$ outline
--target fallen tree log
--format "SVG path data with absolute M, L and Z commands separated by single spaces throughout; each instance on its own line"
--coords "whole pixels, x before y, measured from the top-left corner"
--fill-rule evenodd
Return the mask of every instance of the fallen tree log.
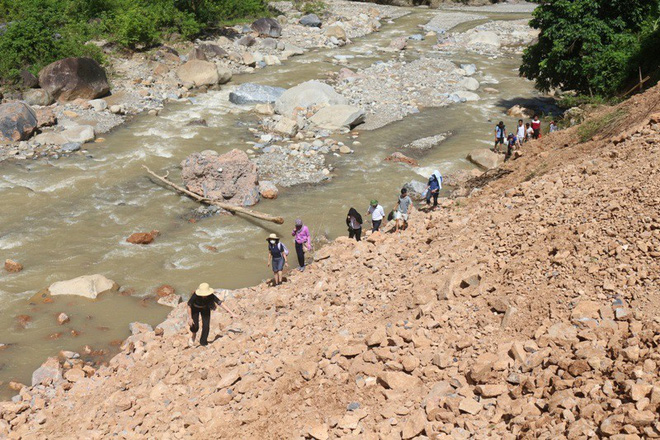
M 161 176 L 150 170 L 147 166 L 143 165 L 143 167 L 148 173 L 148 174 L 170 187 L 192 198 L 201 203 L 217 206 L 234 214 L 242 214 L 259 219 L 279 224 L 283 224 L 285 220 L 281 217 L 274 216 L 250 210 L 245 208 L 211 200 L 202 196 L 202 195 L 192 192 L 168 180 L 166 176 Z

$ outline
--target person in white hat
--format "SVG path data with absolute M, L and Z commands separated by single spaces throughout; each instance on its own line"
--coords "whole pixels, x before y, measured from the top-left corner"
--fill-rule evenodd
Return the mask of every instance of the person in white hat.
M 202 330 L 200 338 L 200 345 L 205 346 L 208 344 L 208 338 L 210 327 L 210 319 L 211 311 L 216 309 L 218 304 L 234 318 L 238 318 L 215 294 L 216 290 L 210 287 L 208 283 L 201 283 L 195 291 L 188 301 L 188 323 L 192 334 L 189 343 L 191 346 L 194 344 L 199 327 L 199 320 L 200 314 L 202 319 Z
M 276 286 L 282 284 L 282 273 L 285 266 L 288 266 L 288 255 L 289 251 L 283 243 L 281 243 L 279 237 L 273 233 L 267 238 L 269 255 L 267 265 L 272 268 L 274 275 L 274 285 Z

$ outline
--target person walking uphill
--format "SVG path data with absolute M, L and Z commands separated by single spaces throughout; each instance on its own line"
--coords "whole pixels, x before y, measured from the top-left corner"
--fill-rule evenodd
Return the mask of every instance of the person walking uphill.
M 363 222 L 362 217 L 357 210 L 351 207 L 347 215 L 346 221 L 347 227 L 348 225 L 349 238 L 354 238 L 358 241 L 361 241 L 362 227 Z
M 385 216 L 384 208 L 380 205 L 379 205 L 377 200 L 371 200 L 369 209 L 368 210 L 367 215 L 371 215 L 372 221 L 372 232 L 376 232 L 379 231 L 382 221 Z
M 234 318 L 238 318 L 215 294 L 215 289 L 211 288 L 208 283 L 201 283 L 195 291 L 188 301 L 188 324 L 192 334 L 188 344 L 192 346 L 195 341 L 197 332 L 199 331 L 199 320 L 201 314 L 202 324 L 202 329 L 200 339 L 200 345 L 205 346 L 208 344 L 208 338 L 210 327 L 210 321 L 211 311 L 216 309 L 218 304 Z
M 442 176 L 438 170 L 435 170 L 429 178 L 427 187 L 426 192 L 426 202 L 429 206 L 431 202 L 431 197 L 434 200 L 433 209 L 437 208 L 438 202 L 439 192 L 442 186 Z
M 408 219 L 409 215 L 412 204 L 412 200 L 407 194 L 407 188 L 401 188 L 401 193 L 398 199 L 396 207 L 394 212 L 395 226 L 395 232 L 398 233 L 400 229 L 407 229 Z M 399 224 L 402 219 L 402 225 Z
M 305 268 L 305 247 L 307 251 L 311 251 L 311 238 L 308 227 L 304 225 L 301 219 L 297 219 L 295 222 L 295 226 L 293 230 L 292 235 L 294 237 L 296 253 L 297 255 L 299 266 L 298 270 L 302 272 Z
M 282 284 L 282 273 L 285 266 L 288 266 L 288 250 L 284 244 L 280 242 L 279 237 L 275 234 L 270 234 L 267 240 L 269 253 L 267 265 L 272 268 L 274 275 L 274 285 L 276 286 Z

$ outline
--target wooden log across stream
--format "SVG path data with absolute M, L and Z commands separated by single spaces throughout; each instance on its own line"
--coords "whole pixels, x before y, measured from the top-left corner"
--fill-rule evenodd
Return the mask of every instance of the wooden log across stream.
M 168 180 L 166 176 L 161 176 L 150 170 L 147 166 L 143 165 L 143 168 L 154 178 L 179 192 L 187 195 L 197 201 L 204 204 L 217 206 L 234 214 L 242 214 L 259 219 L 279 224 L 283 224 L 284 220 L 282 217 L 274 216 L 254 211 L 241 207 L 221 202 L 214 201 L 204 197 L 201 195 L 190 191 Z

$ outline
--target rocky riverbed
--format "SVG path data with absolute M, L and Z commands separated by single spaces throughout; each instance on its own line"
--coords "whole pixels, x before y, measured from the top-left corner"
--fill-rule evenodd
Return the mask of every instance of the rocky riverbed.
M 158 113 L 167 102 L 183 100 L 229 80 L 233 74 L 241 74 L 280 64 L 288 58 L 302 54 L 311 49 L 339 47 L 350 43 L 352 38 L 358 38 L 378 30 L 382 21 L 398 18 L 407 14 L 406 10 L 389 6 L 366 4 L 337 0 L 329 0 L 322 20 L 312 25 L 300 24 L 303 14 L 296 10 L 291 2 L 274 2 L 271 6 L 281 13 L 273 23 L 277 30 L 272 35 L 260 33 L 250 26 L 240 25 L 225 29 L 217 38 L 185 43 L 174 41 L 145 52 L 136 52 L 129 56 L 118 55 L 106 41 L 93 42 L 105 50 L 109 60 L 108 71 L 112 94 L 94 102 L 84 99 L 52 104 L 54 98 L 36 88 L 39 93 L 15 91 L 4 93 L 4 102 L 25 99 L 43 117 L 35 127 L 41 135 L 16 142 L 5 143 L 0 149 L 0 161 L 10 158 L 17 159 L 55 158 L 81 149 L 83 144 L 92 141 L 128 120 L 133 116 L 145 112 Z M 217 69 L 222 75 L 196 83 L 193 77 L 181 70 L 190 62 L 199 63 L 194 72 L 198 77 L 204 69 Z M 87 135 L 74 137 L 62 132 L 73 128 L 87 131 Z

